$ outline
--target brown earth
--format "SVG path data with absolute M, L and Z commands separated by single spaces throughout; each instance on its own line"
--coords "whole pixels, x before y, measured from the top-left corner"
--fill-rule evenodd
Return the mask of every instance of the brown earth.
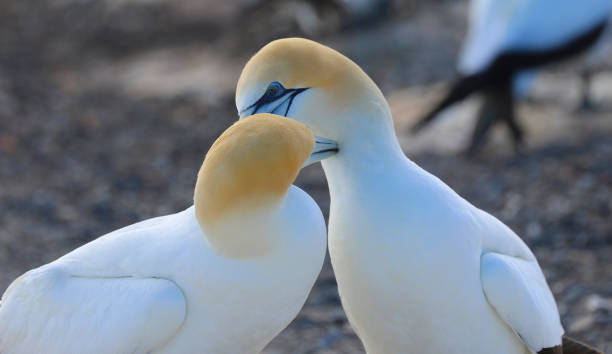
M 394 2 L 392 14 L 379 21 L 354 20 L 349 15 L 316 9 L 300 1 L 194 1 L 137 0 L 75 1 L 8 0 L 0 8 L 0 207 L 0 290 L 26 270 L 41 265 L 106 232 L 146 218 L 178 211 L 190 205 L 196 173 L 211 142 L 237 117 L 232 93 L 242 65 L 255 50 L 272 39 L 292 35 L 308 36 L 335 47 L 354 59 L 375 79 L 390 100 L 399 137 L 409 157 L 446 182 L 469 201 L 500 218 L 522 236 L 536 254 L 557 299 L 567 333 L 612 352 L 612 75 L 597 75 L 594 95 L 603 108 L 596 114 L 574 114 L 578 97 L 575 67 L 567 66 L 547 71 L 537 81 L 530 100 L 520 106 L 520 115 L 528 131 L 528 149 L 519 157 L 510 152 L 504 130 L 499 128 L 481 155 L 469 161 L 456 155 L 469 133 L 475 101 L 466 102 L 418 136 L 407 135 L 408 126 L 445 90 L 444 82 L 454 75 L 454 59 L 465 29 L 466 1 Z M 266 353 L 357 353 L 363 350 L 341 309 L 332 270 L 327 262 L 308 302 L 296 320 L 266 349 Z M 311 194 L 327 214 L 329 198 L 322 170 L 317 165 L 304 170 L 296 183 Z

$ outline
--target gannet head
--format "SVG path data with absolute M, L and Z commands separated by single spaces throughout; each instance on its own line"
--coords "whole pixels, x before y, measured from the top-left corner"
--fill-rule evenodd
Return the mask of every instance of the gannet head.
M 357 64 L 335 50 L 310 40 L 298 38 L 288 38 L 274 41 L 266 45 L 250 59 L 244 68 L 238 82 L 236 94 L 236 104 L 241 118 L 260 112 L 270 112 L 286 116 L 306 124 L 315 134 L 324 136 L 338 142 L 341 151 L 343 143 L 360 135 L 356 130 L 368 131 L 372 125 L 383 125 L 387 131 L 393 131 L 391 116 L 387 102 L 378 87 Z
M 257 114 L 233 124 L 215 141 L 207 154 L 199 172 L 195 188 L 194 201 L 196 217 L 211 247 L 219 254 L 230 258 L 259 256 L 272 249 L 279 240 L 273 238 L 279 233 L 273 233 L 274 211 L 283 201 L 290 186 L 303 166 L 333 155 L 335 147 L 332 141 L 324 139 L 317 141 L 311 131 L 301 123 L 270 114 Z

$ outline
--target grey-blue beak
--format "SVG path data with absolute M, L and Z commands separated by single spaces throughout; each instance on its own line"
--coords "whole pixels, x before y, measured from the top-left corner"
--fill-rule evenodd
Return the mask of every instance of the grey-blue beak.
M 315 145 L 312 153 L 306 162 L 302 166 L 302 168 L 332 156 L 338 152 L 338 146 L 336 142 L 330 139 L 325 138 L 321 137 L 315 136 Z

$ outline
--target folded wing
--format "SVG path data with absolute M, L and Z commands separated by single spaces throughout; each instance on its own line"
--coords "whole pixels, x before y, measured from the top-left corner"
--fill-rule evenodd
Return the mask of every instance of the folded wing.
M 561 344 L 561 338 L 564 332 L 560 322 L 559 313 L 555 301 L 537 262 L 498 253 L 491 252 L 484 254 L 481 258 L 481 278 L 483 290 L 488 301 L 500 316 L 522 339 L 530 349 L 537 352 L 544 348 L 550 348 Z
M 159 278 L 109 277 L 79 277 L 52 266 L 45 266 L 26 273 L 12 284 L 3 296 L 0 306 L 0 353 L 146 353 L 162 347 L 178 332 L 186 316 L 186 303 L 183 293 L 173 281 Z

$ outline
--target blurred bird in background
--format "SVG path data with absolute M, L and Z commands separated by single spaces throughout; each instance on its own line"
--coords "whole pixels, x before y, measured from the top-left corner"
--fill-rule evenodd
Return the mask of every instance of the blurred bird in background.
M 419 132 L 439 115 L 443 110 L 476 93 L 482 93 L 482 103 L 477 114 L 477 119 L 466 154 L 472 155 L 485 143 L 487 133 L 496 122 L 503 121 L 508 128 L 516 150 L 520 150 L 524 143 L 524 132 L 516 119 L 514 102 L 517 96 L 523 96 L 528 88 L 533 75 L 533 69 L 575 58 L 581 58 L 582 100 L 579 107 L 589 110 L 594 108 L 589 92 L 591 77 L 612 47 L 612 0 L 596 0 L 585 2 L 570 0 L 472 0 L 470 4 L 469 27 L 458 61 L 459 77 L 442 100 L 412 127 L 412 133 Z
M 336 31 L 340 29 L 355 28 L 379 23 L 383 20 L 388 19 L 391 15 L 393 0 L 312 0 L 290 1 L 273 0 L 259 1 L 255 0 L 250 2 L 242 11 L 242 17 L 247 20 L 260 17 L 256 14 L 272 14 L 276 17 L 281 17 L 294 23 L 301 33 L 309 36 L 313 36 Z
M 202 165 L 202 154 L 236 118 L 235 91 L 239 72 L 254 52 L 272 40 L 285 37 L 307 37 L 332 47 L 352 58 L 374 81 L 389 100 L 400 144 L 411 159 L 452 187 L 462 197 L 501 220 L 522 237 L 537 258 L 554 295 L 566 333 L 609 353 L 612 346 L 612 187 L 612 122 L 608 110 L 612 108 L 612 72 L 597 73 L 590 91 L 595 103 L 606 108 L 576 118 L 573 110 L 580 97 L 576 62 L 522 71 L 514 85 L 529 86 L 535 73 L 528 103 L 519 105 L 518 118 L 527 133 L 529 151 L 517 157 L 506 153 L 504 124 L 494 125 L 481 158 L 470 160 L 456 158 L 456 152 L 468 143 L 478 100 L 471 100 L 436 122 L 417 136 L 409 135 L 410 127 L 440 99 L 440 83 L 456 74 L 456 58 L 468 28 L 470 0 L 395 0 L 379 20 L 374 15 L 380 0 L 5 0 L 0 7 L 0 207 L 0 294 L 26 270 L 45 265 L 99 236 L 138 221 L 187 209 L 192 202 L 197 169 Z M 363 347 L 342 310 L 331 264 L 327 261 L 300 315 L 265 348 L 263 353 L 364 353 Z M 314 198 L 325 215 L 329 215 L 330 193 L 322 169 L 317 165 L 305 168 L 294 183 Z M 373 5 L 363 22 L 348 3 Z M 553 16 L 560 10 L 556 8 L 541 17 Z M 286 291 L 281 285 L 274 293 Z

